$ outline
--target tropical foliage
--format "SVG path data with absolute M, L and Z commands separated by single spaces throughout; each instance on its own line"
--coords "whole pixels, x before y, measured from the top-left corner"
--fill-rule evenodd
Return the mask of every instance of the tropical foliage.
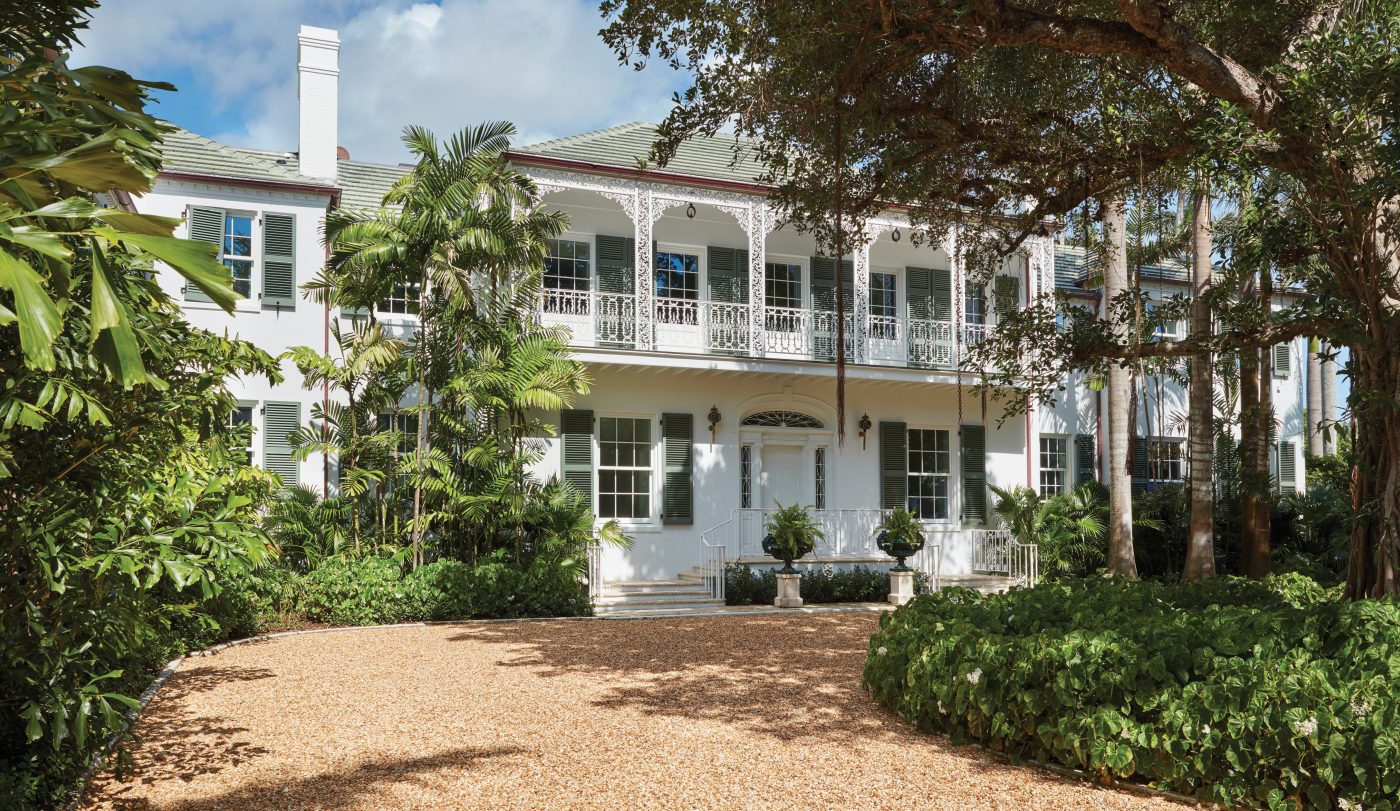
M 800 559 L 814 549 L 817 542 L 824 537 L 824 533 L 813 518 L 808 508 L 798 504 L 793 504 L 786 507 L 776 503 L 776 509 L 765 519 L 765 530 L 772 541 L 773 554 L 787 563 Z
M 1059 762 L 1098 775 L 1135 779 L 1230 806 L 1259 805 L 1275 809 L 1392 808 L 1400 790 L 1400 774 L 1394 767 L 1400 735 L 1400 708 L 1394 688 L 1400 675 L 1400 609 L 1392 600 L 1349 604 L 1298 574 L 1257 581 L 1221 578 L 1201 583 L 1130 582 L 1120 578 L 1067 581 L 990 597 L 957 588 L 919 598 L 882 620 L 881 629 L 871 640 L 864 679 L 872 694 L 919 728 L 947 733 L 957 741 L 975 741 L 1016 757 Z

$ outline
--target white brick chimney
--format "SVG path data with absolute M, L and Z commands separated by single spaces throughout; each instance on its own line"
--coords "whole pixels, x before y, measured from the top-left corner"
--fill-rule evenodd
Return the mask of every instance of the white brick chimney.
M 338 31 L 303 25 L 298 34 L 299 170 L 303 175 L 334 180 L 337 172 L 338 108 Z

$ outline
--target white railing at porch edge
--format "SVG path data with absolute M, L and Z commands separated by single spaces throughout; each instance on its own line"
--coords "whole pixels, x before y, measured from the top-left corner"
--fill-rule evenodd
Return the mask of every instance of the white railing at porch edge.
M 990 574 L 1001 574 L 1013 579 L 1019 585 L 1033 587 L 1038 583 L 1039 573 L 1038 545 L 1017 543 L 1007 529 L 994 530 L 972 530 L 972 570 L 977 573 Z
M 926 539 L 924 548 L 910 561 L 915 569 L 925 576 L 928 593 L 935 593 L 941 590 L 941 545 L 928 543 Z
M 587 545 L 587 558 L 588 572 L 587 577 L 590 603 L 596 605 L 603 593 L 602 562 L 602 547 L 600 543 L 592 542 Z
M 702 581 L 711 598 L 725 600 L 726 572 L 726 547 L 722 544 L 712 544 L 705 541 L 702 536 L 701 547 L 701 569 Z

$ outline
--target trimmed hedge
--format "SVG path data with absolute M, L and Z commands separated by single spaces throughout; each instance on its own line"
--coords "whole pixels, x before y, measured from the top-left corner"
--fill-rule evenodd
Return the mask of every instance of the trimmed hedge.
M 1400 786 L 1400 607 L 1393 599 L 1347 603 L 1308 579 L 1293 573 L 1258 582 L 1222 578 L 1199 584 L 1167 584 L 1106 579 L 1060 582 L 986 597 L 960 588 L 920 597 L 883 619 L 871 642 L 863 680 L 872 695 L 918 727 L 1036 761 L 1053 761 L 1101 775 L 1130 779 L 1226 804 L 1291 808 L 1396 809 Z
M 587 615 L 592 612 L 585 585 L 568 568 L 541 563 L 522 568 L 491 557 L 473 567 L 453 559 L 438 560 L 407 573 L 399 562 L 387 557 L 369 557 L 361 559 L 331 558 L 299 579 L 294 609 L 308 621 L 341 626 L 364 626 L 418 621 Z
M 828 564 L 820 567 L 804 567 L 801 571 L 800 594 L 805 603 L 872 602 L 886 602 L 889 592 L 888 570 L 858 566 L 848 569 L 838 569 Z M 727 605 L 772 605 L 777 594 L 776 567 L 766 567 L 756 570 L 747 565 L 731 564 L 727 567 L 725 596 Z M 915 572 L 915 593 L 924 592 L 926 579 L 922 572 Z

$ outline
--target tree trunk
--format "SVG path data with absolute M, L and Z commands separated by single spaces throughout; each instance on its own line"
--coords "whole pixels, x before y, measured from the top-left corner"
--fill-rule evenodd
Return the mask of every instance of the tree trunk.
M 1319 353 L 1319 338 L 1309 338 L 1307 352 L 1306 410 L 1306 431 L 1307 453 L 1310 458 L 1321 457 L 1324 453 L 1322 417 L 1322 365 Z
M 1265 346 L 1260 349 L 1259 372 L 1258 428 L 1255 479 L 1259 484 L 1258 497 L 1256 504 L 1256 538 L 1251 548 L 1252 553 L 1247 573 L 1249 577 L 1262 578 L 1269 574 L 1271 567 L 1271 510 L 1276 489 L 1270 471 L 1273 442 L 1276 435 L 1272 402 L 1273 378 L 1273 346 Z M 1273 281 L 1271 271 L 1265 270 L 1260 274 L 1260 294 L 1262 313 L 1271 314 Z
M 426 377 L 428 353 L 426 346 L 428 337 L 427 280 L 425 275 L 420 277 L 419 304 L 420 323 L 418 327 L 415 363 L 417 368 L 416 380 L 418 389 L 419 404 L 416 437 L 417 460 L 414 481 L 413 514 L 411 553 L 413 567 L 417 568 L 422 562 L 423 529 L 422 524 L 423 467 L 426 455 L 429 399 L 427 393 Z
M 1241 520 L 1239 570 L 1241 574 L 1248 573 L 1254 554 L 1253 548 L 1257 538 L 1257 484 L 1255 480 L 1256 460 L 1259 444 L 1257 440 L 1259 384 L 1258 349 L 1246 347 L 1240 350 L 1240 435 L 1239 439 L 1240 507 Z M 1244 301 L 1254 297 L 1257 291 L 1254 278 L 1247 275 L 1241 282 L 1240 299 Z
M 1109 466 L 1110 510 L 1107 566 L 1109 573 L 1136 579 L 1138 575 L 1132 537 L 1132 497 L 1130 476 L 1131 458 L 1130 438 L 1131 412 L 1130 369 L 1123 365 L 1111 362 L 1107 371 L 1107 392 L 1109 427 Z M 1128 273 L 1126 247 L 1126 202 L 1120 194 L 1103 200 L 1104 241 L 1105 245 L 1103 317 L 1111 318 L 1111 305 L 1128 290 Z M 1121 338 L 1126 331 L 1124 325 L 1114 324 L 1115 331 Z
M 1192 355 L 1190 372 L 1188 445 L 1190 473 L 1190 516 L 1187 553 L 1183 576 L 1188 581 L 1198 581 L 1215 575 L 1213 536 L 1214 514 L 1214 442 L 1213 364 L 1210 351 L 1204 347 Z M 1212 282 L 1213 233 L 1208 182 L 1203 177 L 1199 182 L 1195 197 L 1192 226 L 1192 305 L 1191 334 L 1195 337 L 1210 335 L 1212 329 L 1211 308 L 1209 298 Z
M 1335 359 L 1323 358 L 1321 364 L 1321 418 L 1325 429 L 1323 439 L 1323 454 L 1329 456 L 1337 454 L 1337 411 L 1336 388 L 1337 372 Z M 1331 347 L 1323 344 L 1324 352 L 1330 351 Z
M 1353 504 L 1357 508 L 1357 518 L 1353 523 L 1345 598 L 1354 600 L 1400 594 L 1400 415 L 1386 405 L 1378 405 L 1376 416 L 1357 414 L 1352 455 Z M 1383 392 L 1393 398 L 1400 375 L 1400 353 L 1391 348 L 1370 351 L 1352 347 L 1353 384 L 1356 391 Z M 1380 398 L 1353 399 L 1364 409 Z

